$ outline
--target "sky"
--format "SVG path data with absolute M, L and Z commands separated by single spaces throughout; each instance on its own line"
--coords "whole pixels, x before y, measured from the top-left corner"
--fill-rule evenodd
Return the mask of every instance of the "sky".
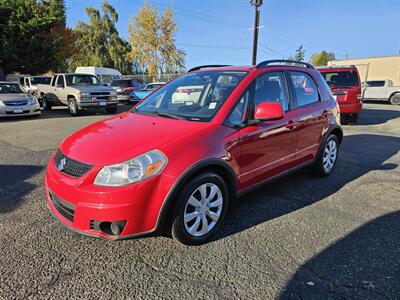
M 260 29 L 257 61 L 286 57 L 294 52 L 301 43 L 306 51 L 306 60 L 314 53 L 324 50 L 334 52 L 337 59 L 383 56 L 400 55 L 400 0 L 264 0 L 260 13 Z M 207 64 L 251 65 L 254 16 L 254 9 L 247 0 L 150 0 L 151 4 L 158 7 L 160 12 L 169 5 L 174 9 L 178 30 L 176 41 L 176 46 L 186 52 L 186 67 Z M 109 0 L 110 4 L 116 9 L 119 15 L 117 29 L 122 37 L 128 41 L 129 36 L 128 25 L 131 18 L 136 15 L 145 0 Z M 65 0 L 67 8 L 67 25 L 72 28 L 80 21 L 89 22 L 84 7 L 100 8 L 103 0 Z

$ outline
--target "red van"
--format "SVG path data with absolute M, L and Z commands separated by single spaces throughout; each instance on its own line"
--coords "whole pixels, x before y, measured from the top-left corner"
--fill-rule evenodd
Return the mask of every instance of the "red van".
M 332 93 L 337 100 L 340 108 L 341 118 L 343 124 L 352 123 L 357 123 L 358 115 L 362 108 L 361 89 L 361 83 L 358 71 L 355 66 L 333 66 L 329 67 L 318 68 L 328 84 Z

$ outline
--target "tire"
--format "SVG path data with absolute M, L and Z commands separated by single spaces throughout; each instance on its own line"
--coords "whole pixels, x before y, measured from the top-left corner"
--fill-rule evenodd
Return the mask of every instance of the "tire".
M 393 105 L 400 105 L 400 93 L 397 93 L 393 95 L 390 98 L 390 103 Z
M 43 96 L 41 99 L 41 106 L 43 109 L 44 110 L 51 110 L 52 106 L 52 103 L 48 101 L 47 96 Z
M 352 115 L 347 115 L 347 124 L 353 124 L 353 125 L 357 124 L 358 118 L 358 114 L 350 114 Z
M 348 123 L 348 115 L 344 114 L 341 114 L 340 117 L 340 121 L 342 125 L 347 125 Z
M 106 107 L 106 112 L 109 114 L 113 114 L 117 112 L 117 106 L 109 106 L 111 107 Z
M 214 173 L 205 173 L 199 175 L 188 182 L 179 194 L 177 198 L 177 205 L 174 212 L 173 217 L 171 230 L 173 238 L 186 245 L 200 245 L 206 243 L 215 233 L 221 225 L 225 216 L 229 202 L 229 195 L 227 186 L 223 179 L 218 175 Z M 214 193 L 211 199 L 208 198 Z M 203 225 L 207 223 L 207 228 Z
M 76 102 L 76 99 L 74 98 L 69 98 L 68 101 L 68 109 L 71 116 L 75 116 L 74 117 L 79 115 L 79 111 L 80 112 Z
M 337 136 L 332 133 L 325 141 L 312 168 L 312 172 L 316 175 L 322 177 L 329 176 L 333 171 L 336 164 L 337 159 L 339 150 L 339 142 Z M 332 150 L 336 148 L 336 151 Z

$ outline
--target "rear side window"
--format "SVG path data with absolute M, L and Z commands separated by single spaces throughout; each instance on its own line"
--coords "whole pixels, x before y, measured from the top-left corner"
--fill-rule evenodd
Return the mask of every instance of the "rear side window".
M 270 73 L 265 73 L 257 77 L 255 84 L 254 102 L 256 107 L 262 102 L 271 102 L 280 103 L 284 111 L 286 111 L 289 109 L 288 100 L 288 96 L 286 87 L 286 83 L 282 72 L 268 72 Z
M 385 85 L 385 81 L 367 81 L 367 87 L 383 87 Z
M 311 76 L 306 73 L 302 72 L 296 72 L 290 71 L 290 77 L 293 83 L 297 100 L 297 106 L 299 107 L 314 103 L 319 101 L 319 97 L 318 88 L 314 80 Z
M 352 70 L 352 71 L 330 72 L 322 72 L 322 75 L 330 87 L 341 87 L 358 86 L 359 84 L 358 75 L 356 71 Z

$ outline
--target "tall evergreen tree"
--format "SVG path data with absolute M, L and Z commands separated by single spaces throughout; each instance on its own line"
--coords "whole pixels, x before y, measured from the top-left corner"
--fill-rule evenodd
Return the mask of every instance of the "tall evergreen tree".
M 117 69 L 123 73 L 131 73 L 132 69 L 132 65 L 128 60 L 126 56 L 130 49 L 129 44 L 120 37 L 116 28 L 116 24 L 118 21 L 118 15 L 114 8 L 105 0 L 102 4 L 101 12 L 93 7 L 86 8 L 86 12 L 90 20 L 89 24 L 80 21 L 74 30 L 76 37 L 76 50 L 71 59 L 71 70 L 78 66 L 91 66 L 108 67 Z
M 63 0 L 0 0 L 0 65 L 7 72 L 17 72 L 33 74 L 41 73 L 49 71 L 58 71 L 65 62 L 69 54 L 69 48 L 64 38 L 64 32 L 67 31 L 65 24 L 65 5 Z

